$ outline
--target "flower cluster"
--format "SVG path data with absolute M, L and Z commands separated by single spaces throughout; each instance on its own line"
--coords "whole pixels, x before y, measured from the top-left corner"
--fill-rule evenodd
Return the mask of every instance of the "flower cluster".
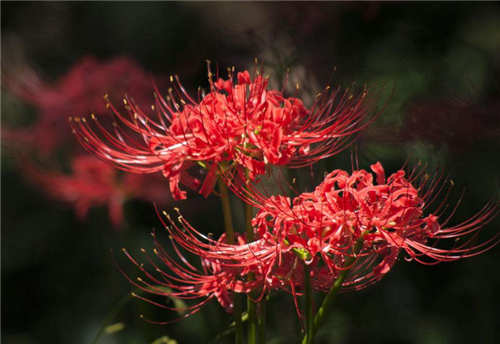
M 102 98 L 110 90 L 108 97 L 121 97 L 128 91 L 140 105 L 150 104 L 153 100 L 151 89 L 151 79 L 135 61 L 125 57 L 119 57 L 106 61 L 98 61 L 94 57 L 88 56 L 75 63 L 69 71 L 53 83 L 45 82 L 27 66 L 20 75 L 3 75 L 9 91 L 35 108 L 38 116 L 30 126 L 14 128 L 6 124 L 2 132 L 8 149 L 16 150 L 16 157 L 20 156 L 19 165 L 24 177 L 45 192 L 52 198 L 74 206 L 78 218 L 84 218 L 90 207 L 108 205 L 111 222 L 118 227 L 123 221 L 123 203 L 129 198 L 138 198 L 150 202 L 165 204 L 170 199 L 168 190 L 160 178 L 148 178 L 138 175 L 121 175 L 109 165 L 92 155 L 81 155 L 81 147 L 76 146 L 67 125 L 67 115 L 74 113 L 91 113 L 106 114 L 106 103 Z M 69 172 L 63 172 L 65 164 L 70 166 Z
M 248 71 L 238 73 L 235 81 L 231 71 L 227 80 L 219 78 L 214 82 L 209 71 L 210 92 L 197 102 L 187 93 L 177 78 L 171 78 L 172 86 L 166 99 L 156 94 L 157 121 L 153 115 L 148 116 L 132 98 L 125 100 L 126 115 L 121 114 L 110 102 L 109 106 L 122 124 L 123 135 L 114 127 L 114 134 L 100 124 L 96 117 L 92 115 L 94 126 L 87 119 L 72 118 L 73 127 L 83 145 L 104 160 L 113 162 L 126 171 L 138 173 L 152 173 L 162 171 L 164 176 L 169 179 L 172 195 L 178 199 L 186 199 L 186 192 L 180 189 L 179 184 L 182 171 L 193 161 L 203 167 L 206 173 L 199 192 L 206 196 L 212 191 L 217 175 L 232 169 L 242 170 L 250 180 L 255 180 L 257 176 L 264 174 L 268 165 L 285 165 L 289 167 L 301 167 L 335 154 L 341 150 L 350 142 L 350 138 L 368 124 L 373 117 L 366 100 L 366 89 L 355 96 L 350 90 L 343 91 L 327 89 L 308 110 L 299 98 L 285 97 L 280 91 L 268 89 L 268 79 L 259 74 L 252 80 Z M 143 144 L 133 139 L 131 134 L 143 139 Z
M 260 209 L 252 221 L 255 240 L 248 243 L 242 235 L 235 244 L 226 243 L 224 234 L 217 241 L 197 231 L 181 216 L 175 222 L 165 212 L 168 222 L 163 223 L 168 230 L 174 247 L 185 267 L 181 267 L 158 243 L 154 252 L 165 266 L 152 265 L 161 278 L 155 277 L 127 253 L 129 257 L 144 273 L 148 282 L 142 277 L 134 284 L 150 292 L 189 299 L 196 298 L 203 299 L 192 308 L 197 310 L 208 300 L 215 297 L 226 310 L 231 310 L 231 294 L 256 292 L 260 297 L 270 290 L 280 289 L 289 291 L 295 296 L 304 290 L 304 273 L 310 273 L 312 289 L 327 292 L 341 275 L 345 274 L 342 284 L 343 290 L 360 290 L 380 280 L 394 265 L 401 251 L 405 251 L 410 259 L 426 264 L 455 260 L 480 254 L 498 243 L 498 235 L 484 242 L 475 244 L 473 240 L 478 231 L 496 215 L 498 207 L 490 203 L 474 216 L 458 225 L 446 227 L 452 214 L 444 216 L 441 205 L 433 212 L 428 212 L 428 208 L 445 187 L 440 180 L 414 170 L 408 174 L 402 169 L 386 178 L 382 165 L 378 162 L 370 167 L 373 173 L 358 169 L 350 174 L 342 170 L 334 170 L 311 192 L 301 194 L 293 199 L 283 196 L 272 196 L 265 199 L 253 192 L 255 203 Z M 185 259 L 177 246 L 201 258 L 204 271 L 200 272 Z M 436 242 L 451 239 L 454 247 L 438 248 Z M 165 272 L 165 267 L 173 273 Z
M 107 104 L 117 120 L 111 129 L 92 115 L 91 119 L 76 117 L 70 119 L 73 130 L 85 148 L 126 171 L 141 174 L 160 172 L 168 179 L 172 196 L 177 199 L 186 199 L 187 193 L 179 187 L 181 183 L 208 197 L 219 178 L 225 218 L 226 233 L 216 238 L 196 230 L 180 214 L 175 221 L 166 212 L 162 220 L 171 240 L 173 252 L 162 247 L 156 239 L 152 257 L 142 249 L 151 270 L 126 250 L 125 254 L 142 272 L 136 279 L 124 274 L 141 292 L 132 295 L 169 310 L 177 308 L 156 301 L 154 295 L 197 301 L 183 310 L 186 317 L 194 313 L 211 299 L 216 299 L 227 312 L 236 311 L 234 294 L 246 294 L 250 300 L 248 311 L 253 313 L 251 302 L 258 302 L 272 290 L 284 290 L 292 294 L 299 314 L 297 295 L 304 294 L 311 305 L 311 291 L 360 290 L 378 281 L 389 272 L 403 251 L 410 259 L 426 264 L 455 260 L 480 254 L 498 243 L 499 234 L 483 242 L 476 242 L 478 231 L 498 213 L 498 206 L 491 202 L 471 218 L 455 226 L 448 226 L 456 207 L 447 215 L 447 183 L 438 176 L 431 177 L 418 169 L 408 171 L 400 170 L 387 177 L 380 162 L 371 165 L 371 170 L 333 171 L 313 190 L 292 198 L 280 195 L 270 196 L 257 190 L 261 176 L 272 170 L 271 166 L 303 167 L 335 154 L 344 148 L 376 115 L 364 89 L 359 92 L 326 88 L 309 108 L 299 99 L 269 88 L 269 80 L 257 71 L 252 78 L 248 71 L 239 72 L 229 69 L 227 79 L 213 77 L 209 67 L 209 93 L 199 91 L 197 101 L 188 94 L 177 77 L 170 77 L 171 86 L 165 98 L 156 90 L 152 115 L 131 97 L 124 98 L 125 115 L 111 103 Z M 246 212 L 247 227 L 245 235 L 233 232 L 227 187 L 244 201 L 259 210 L 252 219 L 252 210 Z M 307 336 L 314 334 L 309 310 Z M 191 256 L 199 257 L 200 264 L 188 262 Z

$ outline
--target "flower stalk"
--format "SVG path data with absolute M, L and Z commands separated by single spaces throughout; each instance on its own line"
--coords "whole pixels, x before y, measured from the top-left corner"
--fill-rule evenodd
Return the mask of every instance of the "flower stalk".
M 223 211 L 224 221 L 225 230 L 227 243 L 234 244 L 235 242 L 235 238 L 232 219 L 230 201 L 227 187 L 222 178 L 218 178 L 218 183 L 221 201 Z
M 218 183 L 224 218 L 224 222 L 226 237 L 227 242 L 231 244 L 235 244 L 235 238 L 232 219 L 230 201 L 229 196 L 228 189 L 222 178 L 218 178 Z M 235 344 L 243 344 L 243 329 L 241 315 L 242 310 L 241 307 L 241 297 L 235 293 L 234 298 L 234 305 L 233 314 L 235 321 L 236 326 L 235 337 Z
M 258 304 L 252 300 L 255 296 L 254 291 L 247 296 L 247 309 L 249 322 L 248 323 L 248 344 L 253 344 L 260 343 L 260 338 L 258 335 L 259 329 L 260 317 L 257 311 Z M 251 223 L 251 220 L 253 215 L 252 206 L 245 203 L 246 238 L 249 243 L 254 240 L 254 235 Z M 254 276 L 251 272 L 248 276 L 249 281 L 254 280 Z
M 304 284 L 305 310 L 305 340 L 304 344 L 311 344 L 313 339 L 313 319 L 314 321 L 313 314 L 312 298 L 311 279 L 311 274 L 310 269 L 308 265 L 304 263 Z
M 337 294 L 340 289 L 345 278 L 350 270 L 350 268 L 342 271 L 323 300 L 321 305 L 313 319 L 311 314 L 311 318 L 307 312 L 307 320 L 311 319 L 312 321 L 310 327 L 306 327 L 307 330 L 301 344 L 312 344 L 317 331 L 322 324 Z M 366 232 L 364 232 L 360 237 L 356 243 L 353 250 L 353 255 L 347 259 L 344 266 L 347 267 L 352 266 L 363 245 L 363 237 Z M 309 289 L 310 287 L 310 277 L 305 277 L 305 282 L 309 281 Z M 307 283 L 306 285 L 306 303 L 307 301 Z M 305 276 L 309 276 L 309 274 L 305 272 Z

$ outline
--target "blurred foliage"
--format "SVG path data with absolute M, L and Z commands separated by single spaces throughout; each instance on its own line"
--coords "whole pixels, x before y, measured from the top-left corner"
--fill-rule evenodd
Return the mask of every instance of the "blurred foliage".
M 278 86 L 288 67 L 290 82 L 300 81 L 304 91 L 317 90 L 330 81 L 333 85 L 367 84 L 384 95 L 382 114 L 355 144 L 361 168 L 380 159 L 389 172 L 398 169 L 406 160 L 411 165 L 424 161 L 430 170 L 440 168 L 453 177 L 454 183 L 466 189 L 464 201 L 456 215 L 457 221 L 473 214 L 490 198 L 498 198 L 500 162 L 500 7 L 498 3 L 381 3 L 258 3 L 8 2 L 2 2 L 2 70 L 24 61 L 35 68 L 50 81 L 58 78 L 82 55 L 91 54 L 103 58 L 126 54 L 157 75 L 179 74 L 188 90 L 206 84 L 205 58 L 214 61 L 221 69 L 235 64 L 239 69 L 251 65 L 255 55 L 260 58 Z M 138 316 L 160 321 L 175 320 L 178 315 L 136 300 L 127 301 L 106 324 L 102 322 L 132 289 L 117 267 L 133 277 L 136 269 L 119 253 L 122 246 L 136 253 L 141 247 L 152 248 L 149 231 L 162 228 L 151 205 L 135 201 L 126 204 L 127 229 L 114 232 L 104 209 L 93 209 L 84 222 L 76 220 L 71 209 L 48 200 L 35 185 L 27 185 L 16 168 L 14 151 L 2 150 L 2 340 L 9 344 L 54 343 L 89 343 L 104 325 L 107 330 L 98 343 L 207 343 L 230 325 L 231 319 L 214 301 L 190 318 L 164 326 L 152 325 Z M 318 343 L 500 343 L 498 320 L 500 277 L 500 250 L 496 248 L 478 257 L 460 262 L 427 267 L 401 260 L 383 281 L 362 292 L 342 295 L 318 337 Z M 472 109 L 493 103 L 486 113 L 494 120 L 471 119 L 466 116 L 477 112 L 459 111 L 453 119 L 440 122 L 432 110 L 416 120 L 422 121 L 422 134 L 404 135 L 412 105 L 432 102 L 438 99 L 460 99 Z M 292 343 L 301 329 L 290 296 L 278 294 L 268 304 L 268 343 Z M 194 227 L 219 234 L 223 225 L 217 198 L 196 198 L 177 204 Z M 438 141 L 425 140 L 426 123 L 433 123 L 447 133 L 471 122 L 489 123 L 479 127 L 465 146 L 447 142 L 443 134 Z M 2 88 L 2 123 L 22 125 L 32 118 L 33 111 Z M 311 188 L 325 170 L 351 167 L 350 151 L 316 165 L 312 179 L 308 169 L 295 173 L 302 178 L 301 189 Z M 498 218 L 482 234 L 487 237 L 500 229 Z M 237 218 L 242 223 L 242 208 Z

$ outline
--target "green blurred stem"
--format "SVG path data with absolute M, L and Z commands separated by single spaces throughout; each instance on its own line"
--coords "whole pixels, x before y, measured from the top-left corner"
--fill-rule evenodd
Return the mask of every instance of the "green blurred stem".
M 313 343 L 314 337 L 317 331 L 322 324 L 337 294 L 340 289 L 345 278 L 347 274 L 350 270 L 350 268 L 342 271 L 325 297 L 322 303 L 315 316 L 310 330 L 306 332 L 306 334 L 302 340 L 302 344 L 309 344 Z M 360 237 L 356 243 L 353 250 L 353 255 L 346 260 L 344 267 L 348 267 L 352 265 L 356 259 L 358 254 L 362 247 L 363 243 L 363 239 L 365 232 Z
M 132 298 L 131 294 L 127 294 L 127 295 L 119 299 L 108 313 L 103 321 L 101 326 L 99 330 L 91 343 L 92 344 L 97 344 L 102 335 L 103 335 L 106 328 L 113 320 L 120 311 L 128 301 Z M 140 290 L 135 291 L 140 293 Z
M 218 179 L 218 183 L 220 194 L 223 212 L 226 237 L 227 242 L 231 244 L 235 244 L 235 236 L 233 226 L 231 211 L 230 201 L 229 196 L 228 189 L 223 179 L 219 177 Z M 236 326 L 235 339 L 235 344 L 243 344 L 243 328 L 241 318 L 242 307 L 241 302 L 241 297 L 237 294 L 235 294 L 234 301 L 234 306 L 233 313 L 235 321 Z
M 305 291 L 304 289 L 305 303 L 305 321 L 306 319 L 305 328 L 306 334 L 304 338 L 305 342 L 303 341 L 304 344 L 311 344 L 313 339 L 313 316 L 312 297 L 311 282 L 310 269 L 308 265 L 304 263 L 304 285 Z
M 209 342 L 209 344 L 213 344 L 220 343 L 222 338 L 234 332 L 235 332 L 236 323 L 233 321 L 226 330 L 223 331 L 217 335 L 216 336 L 216 337 Z M 241 320 L 243 323 L 247 321 L 248 321 L 248 314 L 245 312 L 243 312 L 242 315 Z

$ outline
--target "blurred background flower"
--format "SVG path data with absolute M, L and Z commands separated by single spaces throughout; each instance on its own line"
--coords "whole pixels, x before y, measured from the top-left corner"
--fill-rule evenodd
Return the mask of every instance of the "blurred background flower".
M 7 343 L 91 343 L 110 311 L 115 311 L 111 321 L 122 324 L 103 331 L 99 343 L 149 343 L 165 335 L 183 344 L 207 342 L 232 321 L 216 303 L 211 301 L 203 311 L 175 325 L 153 326 L 136 316 L 141 313 L 151 319 L 173 319 L 179 316 L 141 302 L 128 300 L 129 284 L 117 270 L 112 259 L 124 262 L 118 248 L 126 247 L 131 251 L 152 247 L 148 234 L 152 228 L 162 228 L 147 197 L 138 196 L 122 204 L 126 231 L 114 232 L 105 206 L 113 197 L 95 203 L 82 222 L 65 202 L 48 202 L 43 181 L 27 178 L 18 154 L 30 140 L 8 141 L 11 129 L 29 128 L 27 139 L 51 132 L 47 139 L 36 139 L 28 150 L 39 171 L 59 177 L 78 174 L 68 157 L 77 158 L 66 117 L 104 110 L 103 92 L 108 92 L 118 103 L 124 92 L 133 96 L 136 85 L 146 97 L 152 96 L 152 79 L 161 86 L 162 75 L 179 74 L 187 90 L 193 92 L 199 84 L 207 88 L 205 59 L 210 59 L 222 69 L 235 65 L 239 71 L 249 67 L 256 56 L 271 77 L 272 88 L 280 88 L 286 74 L 291 88 L 300 83 L 299 95 L 308 107 L 323 85 L 348 87 L 354 82 L 379 87 L 385 106 L 382 116 L 363 133 L 355 147 L 362 169 L 381 159 L 388 175 L 398 169 L 404 160 L 427 162 L 428 169 L 443 168 L 458 184 L 467 186 L 466 200 L 454 217 L 459 221 L 469 216 L 500 190 L 500 128 L 500 5 L 496 3 L 423 4 L 397 3 L 152 3 L 2 3 L 2 338 Z M 427 268 L 414 264 L 397 264 L 385 279 L 370 289 L 341 297 L 318 337 L 318 343 L 469 343 L 499 343 L 498 315 L 500 279 L 498 274 L 499 248 L 469 260 Z M 218 199 L 194 197 L 181 203 L 169 202 L 167 208 L 179 206 L 195 228 L 219 235 L 223 228 Z M 300 329 L 292 301 L 279 295 L 268 304 L 271 343 L 289 343 Z M 350 169 L 349 151 L 316 164 L 312 179 L 308 171 L 294 171 L 300 191 L 311 191 L 325 172 L 335 168 Z M 122 86 L 83 92 L 95 96 L 95 110 L 80 106 L 80 97 L 73 98 L 81 86 L 106 85 L 105 79 L 93 79 L 89 67 L 106 70 Z M 28 98 L 41 91 L 45 101 L 56 99 L 60 107 L 51 104 L 46 108 Z M 145 78 L 129 78 L 124 73 L 144 69 Z M 498 218 L 483 232 L 487 236 L 500 227 Z M 155 193 L 167 184 L 138 188 Z M 236 215 L 236 223 L 243 226 L 243 208 Z M 35 129 L 42 118 L 46 118 L 43 131 Z M 119 183 L 125 183 L 124 175 L 115 170 Z M 93 82 L 77 85 L 88 77 Z

